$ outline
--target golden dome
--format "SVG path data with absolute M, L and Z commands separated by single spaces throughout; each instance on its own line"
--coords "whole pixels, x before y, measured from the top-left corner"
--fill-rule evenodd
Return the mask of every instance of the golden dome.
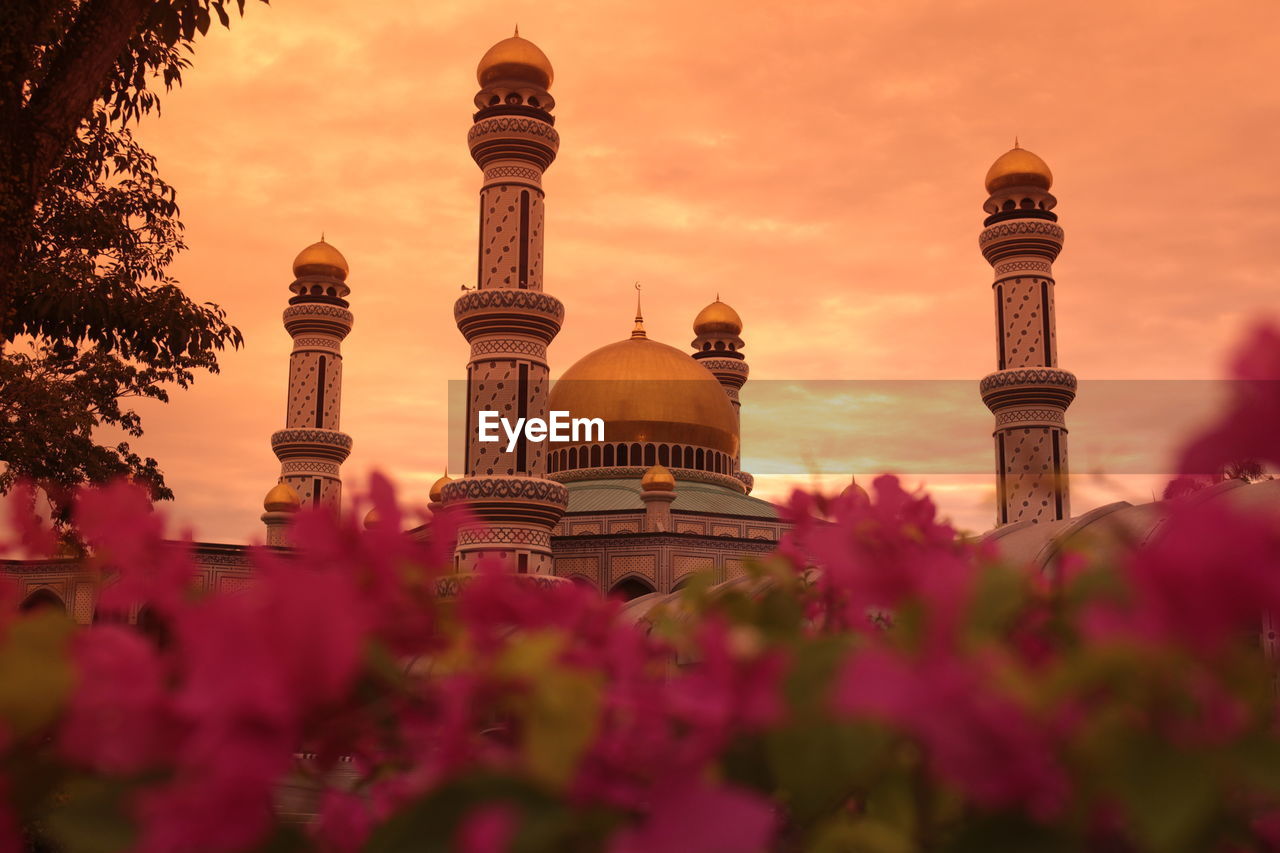
M 702 309 L 694 320 L 693 329 L 696 335 L 716 333 L 725 333 L 733 335 L 737 335 L 741 333 L 743 326 L 742 320 L 736 311 L 727 304 L 722 302 L 718 299 Z
M 377 508 L 371 508 L 364 517 L 363 522 L 363 527 L 366 529 L 372 529 L 380 523 L 380 517 L 376 509 Z
M 990 193 L 1013 186 L 1034 186 L 1048 191 L 1052 184 L 1052 174 L 1047 164 L 1037 155 L 1016 145 L 1016 146 L 1000 156 L 989 169 L 985 179 L 986 190 Z
M 453 481 L 446 473 L 435 481 L 430 488 L 429 493 L 429 499 L 433 502 L 440 502 L 442 495 L 442 489 Z
M 548 410 L 567 411 L 574 418 L 603 418 L 606 442 L 656 442 L 707 447 L 735 456 L 738 448 L 737 418 L 726 392 L 709 371 L 684 352 L 644 337 L 642 330 L 631 338 L 592 351 L 570 367 L 550 390 Z
M 863 501 L 869 502 L 870 498 L 867 492 L 861 485 L 856 482 L 856 475 L 851 477 L 850 484 L 841 492 L 842 496 L 848 496 L 851 494 L 858 494 Z
M 307 274 L 330 275 L 345 280 L 349 272 L 349 266 L 344 256 L 334 247 L 326 242 L 323 239 L 305 248 L 298 254 L 293 263 L 293 272 L 297 278 Z
M 493 45 L 482 57 L 477 68 L 477 79 L 482 88 L 496 82 L 506 80 L 530 83 L 549 90 L 554 77 L 553 69 L 547 56 L 534 43 L 520 37 L 517 28 L 516 34 Z
M 651 467 L 645 472 L 641 479 L 642 489 L 650 491 L 674 491 L 676 483 L 675 479 L 670 470 L 659 464 Z
M 283 481 L 276 484 L 266 495 L 264 499 L 264 509 L 269 512 L 295 512 L 301 507 L 301 499 L 295 488 Z

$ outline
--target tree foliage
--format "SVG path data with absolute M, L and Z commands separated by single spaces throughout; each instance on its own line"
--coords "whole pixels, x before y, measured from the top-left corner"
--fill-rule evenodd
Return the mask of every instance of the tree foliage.
M 156 161 L 133 137 L 130 125 L 161 106 L 152 84 L 179 85 L 195 41 L 216 21 L 229 26 L 231 13 L 243 13 L 245 0 L 14 0 L 0 7 L 0 420 L 0 459 L 9 469 L 0 476 L 0 491 L 8 488 L 16 477 L 34 478 L 48 489 L 61 518 L 68 507 L 59 497 L 65 487 L 128 473 L 146 484 L 156 498 L 171 497 L 155 460 L 139 458 L 126 443 L 99 444 L 96 431 L 107 426 L 134 437 L 142 434 L 141 419 L 128 402 L 136 397 L 167 401 L 169 387 L 187 388 L 199 370 L 217 371 L 217 352 L 242 344 L 241 335 L 216 304 L 195 304 L 166 272 L 177 253 L 185 248 L 175 191 L 159 173 Z

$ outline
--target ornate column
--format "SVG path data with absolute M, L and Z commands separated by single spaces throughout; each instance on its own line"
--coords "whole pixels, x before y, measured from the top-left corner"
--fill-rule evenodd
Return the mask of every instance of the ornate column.
M 341 507 L 340 467 L 351 451 L 352 438 L 339 430 L 342 377 L 341 343 L 352 329 L 353 317 L 345 297 L 350 293 L 346 280 L 350 268 L 341 253 L 323 240 L 304 249 L 293 262 L 295 279 L 290 288 L 294 294 L 283 314 L 284 324 L 294 343 L 290 359 L 286 428 L 271 435 L 272 448 L 281 463 L 281 481 L 295 489 L 304 507 L 325 507 L 336 513 Z
M 456 323 L 472 348 L 467 370 L 468 396 L 464 476 L 442 487 L 443 505 L 463 505 L 476 522 L 459 530 L 456 561 L 459 571 L 468 571 L 484 555 L 506 558 L 518 572 L 552 575 L 550 532 L 567 507 L 567 488 L 546 478 L 546 443 L 521 441 L 508 453 L 505 441 L 484 444 L 477 439 L 478 412 L 493 411 L 507 419 L 546 417 L 549 375 L 545 349 L 561 328 L 565 310 L 559 301 L 543 292 L 544 196 L 541 177 L 556 157 L 559 140 L 551 113 L 555 103 L 548 91 L 553 77 L 551 65 L 540 49 L 517 35 L 493 46 L 482 59 L 476 73 L 481 88 L 474 100 L 478 110 L 467 138 L 472 156 L 483 172 L 480 205 L 477 287 L 457 300 L 454 309 Z
M 647 470 L 642 477 L 640 498 L 645 507 L 645 517 L 642 528 L 646 532 L 670 532 L 673 528 L 670 505 L 676 497 L 676 481 L 671 472 L 663 465 L 654 465 Z
M 1076 376 L 1058 367 L 1052 264 L 1062 248 L 1063 232 L 1053 211 L 1057 201 L 1049 191 L 1053 178 L 1047 165 L 1035 154 L 1016 146 L 994 162 L 985 179 L 989 197 L 983 208 L 988 213 L 979 242 L 982 253 L 994 270 L 993 294 L 996 314 L 998 370 L 980 381 L 981 398 L 995 416 L 994 432 L 997 480 L 997 525 L 1021 521 L 1049 521 L 1070 517 L 1065 412 L 1076 394 Z
M 300 497 L 294 488 L 285 482 L 279 482 L 264 497 L 264 514 L 260 517 L 267 529 L 266 544 L 270 546 L 283 547 L 289 545 L 288 536 L 288 528 L 301 504 Z

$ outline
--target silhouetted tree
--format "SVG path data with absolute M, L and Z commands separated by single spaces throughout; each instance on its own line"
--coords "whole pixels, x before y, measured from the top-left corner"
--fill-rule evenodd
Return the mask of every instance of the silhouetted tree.
M 155 460 L 139 458 L 124 441 L 109 447 L 95 442 L 94 428 L 112 425 L 135 437 L 142 434 L 141 418 L 124 402 L 137 396 L 167 401 L 167 386 L 188 387 L 196 370 L 217 371 L 217 352 L 243 341 L 217 305 L 192 303 L 165 270 L 184 247 L 175 190 L 159 176 L 155 159 L 134 140 L 129 125 L 160 106 L 149 84 L 159 77 L 166 88 L 179 84 L 195 39 L 207 31 L 214 17 L 228 27 L 230 10 L 243 14 L 245 0 L 3 0 L 0 4 L 0 462 L 0 491 L 6 491 L 17 477 L 31 477 L 45 487 L 60 512 L 66 487 L 128 474 L 150 486 L 155 498 L 171 497 Z

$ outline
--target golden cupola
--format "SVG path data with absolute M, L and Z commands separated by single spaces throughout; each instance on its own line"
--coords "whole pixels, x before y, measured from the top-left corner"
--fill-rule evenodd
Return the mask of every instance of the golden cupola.
M 741 334 L 743 327 L 742 320 L 736 311 L 717 297 L 715 301 L 703 308 L 694 319 L 693 328 L 695 335 L 725 334 L 735 336 Z
M 269 490 L 264 499 L 264 509 L 268 512 L 297 512 L 301 506 L 301 499 L 297 491 L 288 483 L 281 481 Z
M 306 247 L 298 254 L 293 262 L 293 274 L 299 278 L 311 275 L 327 276 L 345 280 L 349 273 L 349 265 L 342 253 L 322 238 L 321 240 Z
M 1051 171 L 1045 161 L 1032 152 L 1019 146 L 1015 143 L 1014 147 L 1000 156 L 992 165 L 986 174 L 985 185 L 988 192 L 992 194 L 1011 187 L 1024 186 L 1036 187 L 1047 191 L 1051 188 L 1053 179 Z
M 482 56 L 477 68 L 477 80 L 482 88 L 505 81 L 531 84 L 549 90 L 554 78 L 554 72 L 548 57 L 536 44 L 519 36 L 518 26 L 514 35 L 495 44 Z
M 641 488 L 646 491 L 674 491 L 676 484 L 675 477 L 669 469 L 662 465 L 657 464 L 650 467 L 641 478 Z
M 447 472 L 435 481 L 431 486 L 429 490 L 429 500 L 432 502 L 438 502 L 441 500 L 444 487 L 454 481 L 448 476 Z

